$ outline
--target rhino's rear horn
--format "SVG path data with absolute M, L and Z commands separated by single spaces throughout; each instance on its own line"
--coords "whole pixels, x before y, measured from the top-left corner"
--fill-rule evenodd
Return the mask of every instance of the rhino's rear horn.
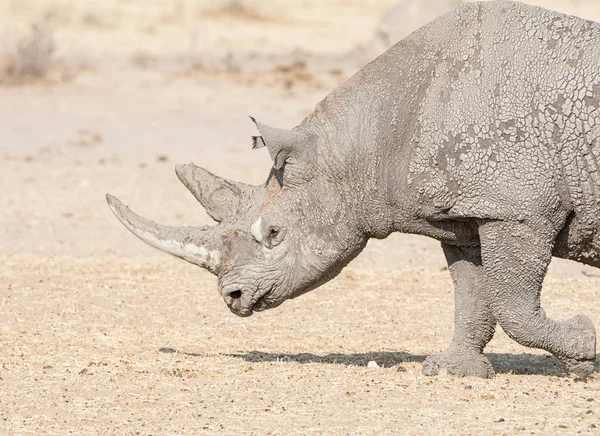
M 241 208 L 249 199 L 256 187 L 240 182 L 229 180 L 215 175 L 204 169 L 193 164 L 186 164 L 184 165 L 177 165 L 175 169 L 177 175 L 181 181 L 201 204 L 215 221 L 219 222 L 228 217 L 238 215 Z
M 139 238 L 150 245 L 160 250 L 183 259 L 194 264 L 207 269 L 214 274 L 217 274 L 220 268 L 222 247 L 221 234 L 219 226 L 207 226 L 202 228 L 194 227 L 173 227 L 160 225 L 137 215 L 124 205 L 116 198 L 107 193 L 106 199 L 111 210 L 123 225 Z

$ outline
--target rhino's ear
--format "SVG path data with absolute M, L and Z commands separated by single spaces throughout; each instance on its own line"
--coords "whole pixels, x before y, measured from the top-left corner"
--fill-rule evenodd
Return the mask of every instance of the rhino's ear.
M 294 154 L 303 148 L 307 140 L 307 135 L 297 131 L 274 128 L 261 123 L 250 117 L 259 131 L 261 136 L 253 136 L 253 149 L 261 148 L 266 146 L 269 152 L 270 156 L 274 163 L 273 167 L 277 170 L 281 169 L 289 156 Z
M 177 175 L 181 181 L 190 191 L 206 210 L 210 217 L 219 222 L 228 217 L 238 215 L 241 211 L 250 201 L 250 199 L 257 187 L 243 183 L 226 179 L 215 175 L 204 169 L 193 164 L 187 164 L 185 165 L 176 165 L 176 171 Z

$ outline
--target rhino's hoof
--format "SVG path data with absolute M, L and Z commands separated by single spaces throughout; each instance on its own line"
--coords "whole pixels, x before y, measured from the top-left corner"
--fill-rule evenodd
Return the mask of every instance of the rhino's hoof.
M 490 378 L 494 376 L 494 371 L 490 361 L 486 356 L 480 353 L 450 353 L 446 352 L 442 354 L 427 357 L 423 365 L 422 373 L 426 376 L 448 376 L 461 377 L 472 376 L 484 378 Z
M 564 322 L 569 338 L 565 352 L 566 355 L 559 356 L 560 360 L 564 363 L 566 371 L 577 375 L 581 377 L 589 376 L 594 370 L 595 359 L 596 355 L 596 334 L 594 326 L 591 320 L 587 317 L 583 315 L 577 315 Z

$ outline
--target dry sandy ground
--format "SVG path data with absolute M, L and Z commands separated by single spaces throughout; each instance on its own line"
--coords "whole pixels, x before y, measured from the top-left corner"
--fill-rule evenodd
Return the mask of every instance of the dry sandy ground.
M 0 434 L 567 434 L 600 432 L 600 377 L 583 381 L 564 375 L 556 359 L 513 343 L 500 329 L 487 350 L 498 374 L 493 380 L 426 378 L 419 373 L 424 356 L 442 351 L 452 337 L 453 291 L 437 242 L 403 234 L 373 242 L 333 283 L 278 308 L 243 320 L 231 315 L 216 291 L 216 280 L 210 274 L 144 246 L 118 223 L 105 204 L 104 193 L 112 192 L 144 216 L 169 224 L 206 224 L 209 219 L 173 174 L 174 163 L 193 161 L 225 176 L 260 184 L 271 166 L 265 150 L 250 151 L 251 113 L 267 123 L 289 127 L 298 123 L 326 93 L 347 77 L 379 43 L 373 44 L 373 33 L 392 0 L 353 1 L 349 0 L 242 2 L 109 0 L 93 2 L 0 0 L 0 33 L 4 32 L 5 55 L 34 22 L 52 38 L 55 48 L 45 78 L 15 83 L 10 76 L 0 88 L 0 315 Z M 546 282 L 543 300 L 548 315 L 560 320 L 584 312 L 600 327 L 600 271 L 557 260 Z M 599 18 L 600 6 L 584 0 L 553 4 Z M 425 17 L 430 7 L 419 5 Z

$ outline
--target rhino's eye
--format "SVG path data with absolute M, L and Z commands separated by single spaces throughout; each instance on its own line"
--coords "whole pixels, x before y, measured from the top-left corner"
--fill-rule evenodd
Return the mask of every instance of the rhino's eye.
M 284 234 L 284 233 L 280 227 L 275 226 L 271 226 L 268 231 L 267 243 L 266 245 L 270 248 L 272 248 L 277 245 L 283 240 Z

